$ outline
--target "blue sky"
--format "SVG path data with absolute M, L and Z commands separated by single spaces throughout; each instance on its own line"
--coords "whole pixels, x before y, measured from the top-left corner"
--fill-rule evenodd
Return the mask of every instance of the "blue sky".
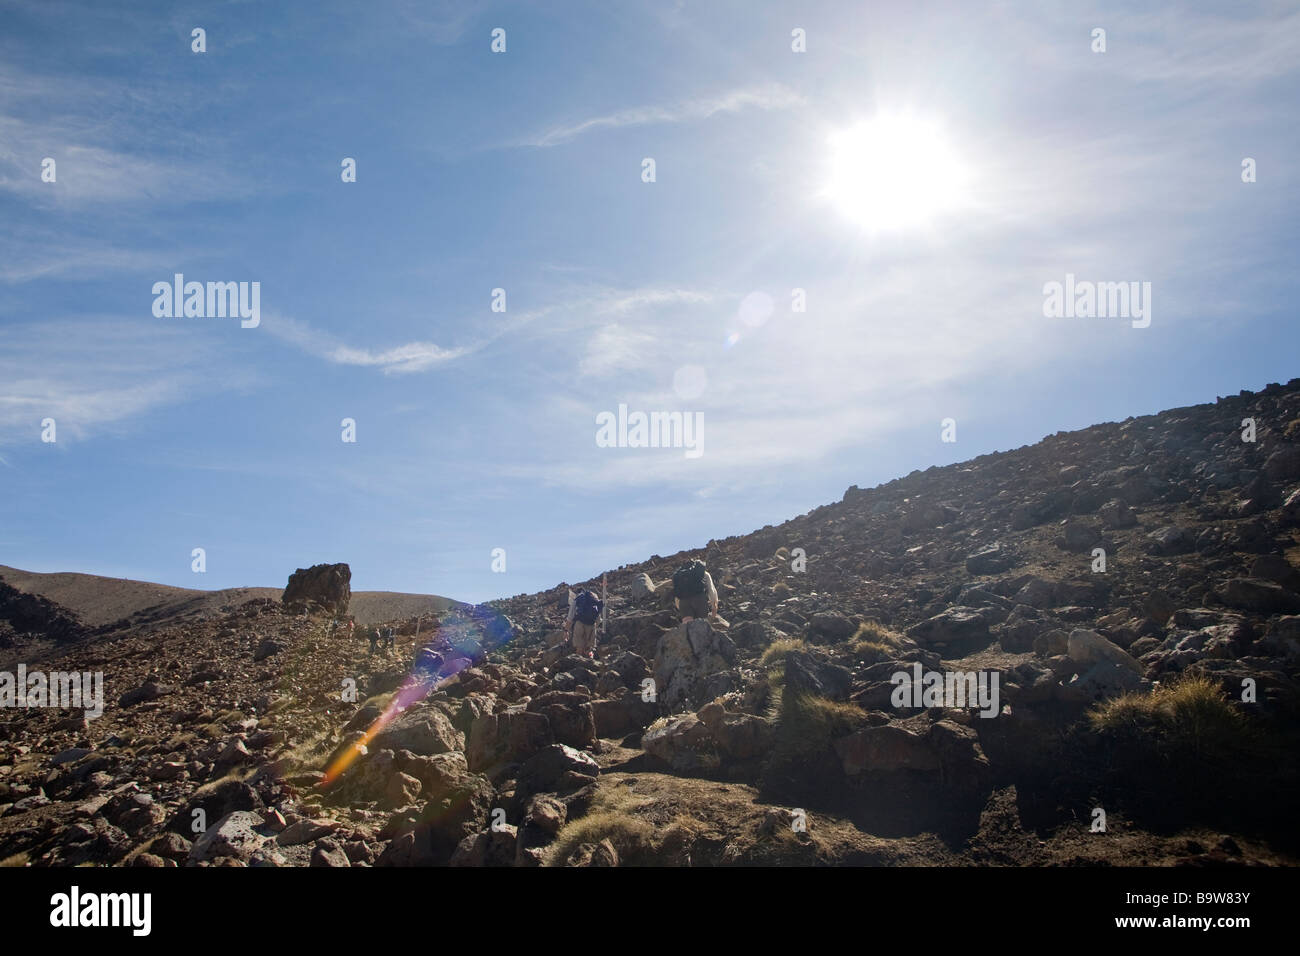
M 1032 443 L 1054 432 L 1203 401 L 1297 376 L 1300 17 L 1295 5 L 852 3 L 162 3 L 117 7 L 48 1 L 0 3 L 0 564 L 42 571 L 74 570 L 202 588 L 281 584 L 296 566 L 349 561 L 355 588 L 432 592 L 473 600 L 525 592 L 774 523 L 907 472 Z M 828 187 L 835 134 L 882 115 L 918 116 L 940 133 L 962 168 L 960 195 L 920 224 L 894 228 L 865 218 Z M 1152 282 L 1152 324 L 1138 329 L 1122 318 L 1044 318 L 1043 285 L 1069 273 L 1088 280 Z M 154 317 L 152 286 L 178 272 L 195 281 L 260 281 L 262 320 Z M 703 455 L 688 459 L 679 448 L 599 448 L 595 416 L 627 408 L 703 414 Z M 357 182 L 341 182 L 342 158 L 356 158 Z M 941 419 L 956 419 L 957 442 L 941 442 Z M 206 549 L 207 573 L 190 571 L 194 547 Z M 1257 182 L 1241 182 L 1242 158 L 1257 161 Z M 492 548 L 506 549 L 506 573 L 491 571 Z M 341 441 L 341 419 L 356 420 L 357 442 Z M 45 417 L 56 419 L 57 442 L 40 441 Z M 206 30 L 206 53 L 191 52 L 193 28 Z M 506 30 L 506 52 L 491 52 L 492 29 Z M 492 289 L 506 289 L 506 312 L 491 311 Z M 1095 27 L 1106 29 L 1106 53 L 1091 50 Z M 41 181 L 44 158 L 56 160 L 56 182 Z M 806 31 L 806 53 L 791 50 L 793 29 Z M 806 290 L 807 311 L 791 310 L 794 288 Z M 655 159 L 655 182 L 641 181 L 644 158 Z

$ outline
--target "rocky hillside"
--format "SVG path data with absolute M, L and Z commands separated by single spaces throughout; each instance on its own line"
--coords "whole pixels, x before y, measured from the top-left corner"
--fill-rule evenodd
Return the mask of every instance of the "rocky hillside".
M 249 600 L 280 597 L 281 589 L 265 587 L 242 587 L 208 591 L 72 572 L 46 573 L 30 572 L 0 565 L 0 580 L 17 591 L 53 603 L 87 630 L 99 632 L 144 624 L 214 616 L 226 613 Z M 361 626 L 398 618 L 445 611 L 457 602 L 440 596 L 386 591 L 358 591 L 352 593 L 349 612 Z M 0 620 L 7 620 L 4 610 L 0 606 Z
M 104 716 L 57 709 L 0 710 L 0 854 L 12 865 L 92 862 L 157 866 L 196 865 L 1027 864 L 1296 863 L 1300 853 L 1289 817 L 1297 782 L 1295 744 L 1300 718 L 1300 379 L 1207 404 L 1051 436 L 1035 445 L 909 475 L 761 531 L 610 571 L 608 629 L 595 661 L 572 655 L 562 636 L 568 585 L 475 607 L 451 606 L 419 619 L 396 612 L 392 652 L 330 630 L 326 616 L 263 597 L 203 618 L 133 623 L 89 641 L 51 647 L 41 667 L 104 672 Z M 668 592 L 672 569 L 694 556 L 707 562 L 721 593 L 721 618 L 681 625 Z

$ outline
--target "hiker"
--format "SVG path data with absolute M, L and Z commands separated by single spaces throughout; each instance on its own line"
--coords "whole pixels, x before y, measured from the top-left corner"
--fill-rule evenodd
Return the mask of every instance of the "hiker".
M 678 568 L 673 575 L 673 592 L 677 609 L 683 616 L 683 624 L 695 618 L 707 618 L 711 613 L 716 615 L 718 608 L 718 595 L 711 577 L 703 561 L 696 559 Z
M 369 655 L 373 655 L 378 648 L 378 643 L 380 639 L 380 628 L 376 626 L 368 630 L 370 644 L 369 651 Z
M 593 658 L 597 642 L 596 625 L 604 605 L 602 601 L 590 590 L 583 590 L 570 603 L 569 610 L 565 625 L 575 652 L 581 656 Z
M 386 652 L 394 649 L 395 643 L 395 638 L 394 629 L 391 625 L 384 628 L 385 650 Z

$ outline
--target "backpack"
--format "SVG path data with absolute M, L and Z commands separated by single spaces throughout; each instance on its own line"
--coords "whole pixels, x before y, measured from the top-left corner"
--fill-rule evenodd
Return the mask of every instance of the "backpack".
M 707 589 L 705 583 L 706 567 L 704 563 L 697 559 L 681 566 L 673 573 L 673 590 L 675 598 L 688 597 L 705 594 Z
M 589 590 L 585 590 L 578 595 L 575 601 L 575 618 L 586 625 L 593 625 L 599 617 L 604 604 Z

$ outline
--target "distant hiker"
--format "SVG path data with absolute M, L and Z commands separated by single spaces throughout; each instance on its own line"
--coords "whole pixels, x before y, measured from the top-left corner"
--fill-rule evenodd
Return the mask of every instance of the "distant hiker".
M 590 590 L 584 590 L 571 600 L 565 624 L 576 654 L 590 658 L 594 657 L 597 639 L 596 625 L 605 604 Z
M 380 639 L 380 630 L 377 626 L 368 630 L 370 645 L 368 654 L 373 655 L 378 648 L 378 643 Z
M 681 566 L 675 571 L 672 579 L 674 596 L 677 609 L 683 614 L 683 623 L 696 618 L 707 618 L 710 613 L 716 614 L 718 609 L 718 595 L 711 577 L 704 563 L 697 559 Z
M 386 651 L 394 649 L 395 643 L 394 627 L 388 625 L 384 630 L 383 634 L 385 642 L 385 649 Z

